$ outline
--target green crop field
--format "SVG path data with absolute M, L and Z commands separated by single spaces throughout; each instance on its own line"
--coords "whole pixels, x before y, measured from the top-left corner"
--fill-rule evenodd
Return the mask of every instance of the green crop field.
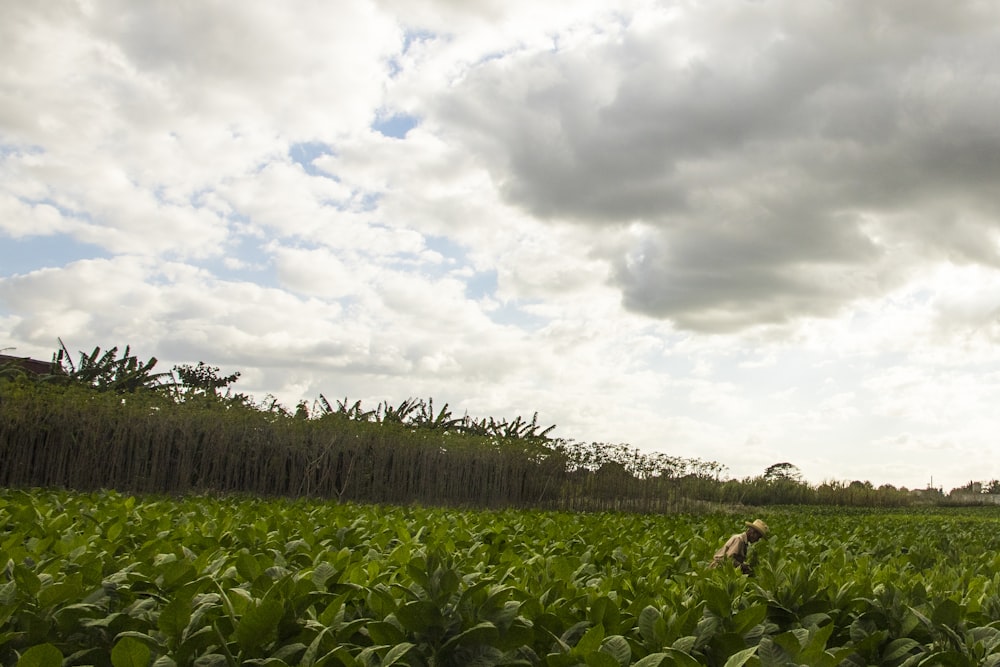
M 5 665 L 344 665 L 530 665 L 615 667 L 621 665 L 1000 665 L 1000 514 L 990 509 L 863 512 L 784 508 L 765 511 L 775 537 L 752 547 L 757 575 L 749 579 L 730 569 L 706 570 L 713 551 L 749 517 L 734 515 L 645 515 L 463 510 L 223 497 L 134 497 L 113 493 L 0 490 L 0 661 Z

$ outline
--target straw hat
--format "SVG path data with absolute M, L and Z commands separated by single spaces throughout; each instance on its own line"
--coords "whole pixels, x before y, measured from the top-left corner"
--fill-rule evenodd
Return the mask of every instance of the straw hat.
M 754 528 L 763 538 L 767 538 L 769 535 L 769 529 L 766 523 L 760 519 L 756 519 L 752 522 L 745 522 L 746 527 Z

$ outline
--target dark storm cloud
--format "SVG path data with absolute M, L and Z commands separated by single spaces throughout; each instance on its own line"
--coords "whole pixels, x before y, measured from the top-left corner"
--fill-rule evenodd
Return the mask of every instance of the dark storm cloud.
M 844 302 L 875 287 L 875 282 L 865 264 L 877 262 L 882 250 L 868 238 L 858 233 L 854 220 L 844 215 L 822 219 L 809 212 L 787 212 L 781 217 L 751 220 L 737 219 L 725 224 L 671 230 L 653 229 L 616 263 L 616 278 L 623 291 L 624 304 L 629 308 L 673 320 L 680 328 L 723 332 L 734 331 L 758 323 L 784 323 L 800 316 L 832 316 Z
M 587 226 L 642 224 L 643 242 L 620 253 L 615 278 L 629 309 L 669 319 L 685 329 L 734 329 L 806 315 L 829 315 L 849 301 L 885 289 L 913 263 L 937 259 L 1000 265 L 994 234 L 1000 213 L 1000 124 L 994 119 L 1000 96 L 1000 75 L 993 65 L 1000 54 L 1000 11 L 979 3 L 705 3 L 674 20 L 650 27 L 634 24 L 619 36 L 570 51 L 513 56 L 484 64 L 470 74 L 439 107 L 440 121 L 483 158 L 508 201 L 543 219 L 571 220 Z

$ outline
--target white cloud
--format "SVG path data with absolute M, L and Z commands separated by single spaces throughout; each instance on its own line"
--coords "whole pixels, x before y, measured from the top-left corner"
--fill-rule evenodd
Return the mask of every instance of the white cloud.
M 336 7 L 321 2 L 246 6 L 215 0 L 205 3 L 9 3 L 0 7 L 0 256 L 0 345 L 47 359 L 60 335 L 72 348 L 127 344 L 168 364 L 201 361 L 243 372 L 238 389 L 289 403 L 323 394 L 375 401 L 428 395 L 475 416 L 538 415 L 564 437 L 613 442 L 721 461 L 737 476 L 758 474 L 775 461 L 793 461 L 812 481 L 832 477 L 921 486 L 938 469 L 943 485 L 964 483 L 977 469 L 969 460 L 995 455 L 1000 289 L 995 116 L 997 9 L 983 3 L 672 3 L 591 0 L 565 5 L 515 1 L 379 0 Z M 371 126 L 398 113 L 417 122 L 404 138 L 384 137 Z M 53 250 L 46 266 L 26 259 L 35 242 Z M 84 259 L 84 244 L 107 258 Z
M 898 266 L 943 256 L 996 264 L 996 242 L 983 244 L 996 211 L 991 184 L 997 175 L 986 157 L 995 143 L 984 98 L 965 95 L 935 116 L 923 112 L 932 94 L 921 86 L 929 62 L 952 73 L 961 91 L 982 80 L 991 34 L 972 33 L 973 47 L 958 49 L 940 33 L 935 9 L 901 14 L 896 7 L 873 12 L 855 2 L 809 11 L 789 11 L 785 3 L 726 5 L 711 3 L 622 32 L 618 39 L 590 43 L 569 53 L 531 48 L 477 67 L 439 99 L 429 116 L 481 158 L 508 201 L 543 219 L 573 219 L 583 224 L 621 226 L 641 220 L 648 231 L 637 245 L 617 255 L 617 280 L 631 309 L 701 331 L 735 331 L 761 323 L 782 323 L 804 316 L 831 317 L 845 305 L 893 286 L 901 274 Z M 982 18 L 974 5 L 959 5 L 949 12 L 948 29 L 967 30 Z M 861 27 L 871 20 L 885 24 L 891 38 Z M 877 226 L 882 242 L 871 236 L 873 215 L 884 223 Z M 920 254 L 891 251 L 901 242 Z M 958 233 L 940 233 L 942 220 Z
M 0 229 L 9 236 L 15 239 L 34 234 L 46 235 L 69 231 L 75 226 L 72 220 L 67 220 L 55 206 L 45 203 L 34 203 L 28 202 L 0 192 Z

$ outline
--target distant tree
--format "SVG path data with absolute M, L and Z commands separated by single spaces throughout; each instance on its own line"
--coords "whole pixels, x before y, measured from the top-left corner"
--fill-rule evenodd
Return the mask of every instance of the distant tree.
M 994 479 L 984 485 L 983 492 L 989 494 L 1000 495 L 1000 480 Z
M 203 400 L 207 399 L 225 401 L 229 404 L 235 404 L 247 406 L 252 405 L 251 397 L 241 393 L 232 394 L 229 386 L 237 381 L 241 374 L 237 371 L 229 375 L 220 375 L 220 368 L 213 366 L 209 366 L 200 360 L 196 366 L 186 364 L 173 366 L 172 374 L 176 379 L 174 385 L 176 400 L 182 402 L 190 400 Z
M 632 480 L 633 476 L 622 463 L 615 461 L 606 461 L 595 473 L 598 477 L 606 479 L 619 481 L 626 480 Z
M 376 411 L 372 410 L 363 410 L 359 399 L 350 405 L 347 397 L 342 401 L 338 400 L 336 409 L 321 392 L 314 405 L 313 414 L 319 417 L 324 417 L 331 416 L 358 421 L 368 422 L 376 420 Z
M 793 464 L 788 462 L 774 463 L 764 471 L 764 480 L 769 482 L 784 481 L 789 481 L 799 483 L 803 481 L 801 472 L 799 468 Z
M 218 367 L 209 366 L 200 360 L 195 367 L 188 364 L 174 366 L 173 371 L 178 378 L 182 387 L 194 393 L 214 394 L 218 395 L 221 389 L 225 388 L 237 381 L 241 374 L 237 372 L 227 376 L 220 376 Z

